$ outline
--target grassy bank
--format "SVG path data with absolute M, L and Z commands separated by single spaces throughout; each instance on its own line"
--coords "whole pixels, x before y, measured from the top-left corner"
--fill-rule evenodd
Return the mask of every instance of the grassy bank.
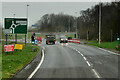
M 101 42 L 100 46 L 99 43 L 95 41 L 87 41 L 90 43 L 87 43 L 87 45 L 98 46 L 96 47 L 105 48 L 117 50 L 116 47 L 116 46 L 118 43 L 118 41 L 110 42 Z
M 11 52 L 7 53 L 4 52 L 4 48 L 3 47 L 2 49 L 3 53 L 2 51 L 2 78 L 10 78 L 12 76 L 18 71 L 22 68 L 27 64 L 35 57 L 39 50 L 40 49 L 39 46 L 35 46 L 35 47 L 37 50 L 37 52 L 32 52 L 32 50 L 33 46 L 31 44 L 27 44 L 27 46 L 23 46 L 23 50 L 22 51 L 18 50 L 13 52 L 13 55 Z M 4 41 L 2 45 L 2 48 L 3 46 L 5 43 Z
M 17 34 L 17 39 L 21 39 L 25 38 L 25 34 Z M 8 34 L 12 36 L 8 36 L 8 39 L 15 39 L 15 34 Z M 40 34 L 36 34 L 36 37 L 41 36 L 39 37 L 44 37 L 44 35 Z M 6 39 L 5 35 L 6 34 L 2 33 L 2 39 Z M 28 33 L 28 38 L 31 39 L 32 33 Z
M 0 42 L 0 80 L 2 79 L 2 54 L 1 56 L 2 52 L 2 46 Z

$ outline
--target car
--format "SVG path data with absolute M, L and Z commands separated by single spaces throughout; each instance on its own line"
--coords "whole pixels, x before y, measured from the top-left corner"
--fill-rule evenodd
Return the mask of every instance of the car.
M 68 37 L 68 40 L 72 39 L 72 37 Z
M 37 37 L 36 40 L 37 38 L 37 43 L 40 44 L 41 44 L 42 40 L 42 37 Z
M 61 36 L 60 39 L 60 43 L 68 43 L 68 38 L 67 40 L 66 36 Z

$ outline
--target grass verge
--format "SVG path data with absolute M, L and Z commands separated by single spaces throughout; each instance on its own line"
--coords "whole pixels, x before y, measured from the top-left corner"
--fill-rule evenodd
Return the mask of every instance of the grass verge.
M 35 47 L 37 50 L 37 52 L 32 52 L 32 50 L 33 46 L 31 44 L 27 44 L 27 46 L 23 46 L 23 50 L 22 51 L 18 50 L 13 52 L 13 55 L 11 52 L 7 53 L 4 52 L 4 48 L 3 48 L 2 49 L 3 53 L 2 51 L 2 78 L 9 78 L 15 74 L 15 73 L 21 69 L 31 61 L 36 55 L 39 51 L 40 47 L 39 49 L 39 46 L 35 46 Z M 5 42 L 3 42 L 2 44 L 2 48 L 3 46 L 4 47 Z
M 25 34 L 17 34 L 17 39 L 21 39 L 25 38 Z M 15 34 L 8 34 L 12 36 L 8 36 L 8 39 L 15 39 Z M 38 36 L 42 37 L 46 37 L 44 35 L 40 34 L 36 34 L 36 37 L 40 37 Z M 28 33 L 27 36 L 28 34 L 28 39 L 31 39 L 32 33 Z M 4 33 L 2 33 L 2 39 L 6 39 L 6 37 Z
M 2 52 L 2 46 L 0 42 L 0 80 L 2 79 L 2 54 L 1 56 Z
M 110 42 L 101 42 L 101 44 L 97 43 L 99 42 L 93 41 L 88 41 L 87 45 L 97 46 L 97 47 L 110 49 L 117 50 L 119 49 L 116 49 L 116 45 L 118 44 L 118 41 Z

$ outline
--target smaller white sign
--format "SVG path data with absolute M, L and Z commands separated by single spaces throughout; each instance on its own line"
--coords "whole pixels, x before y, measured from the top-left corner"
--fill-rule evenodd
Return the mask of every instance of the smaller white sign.
M 27 25 L 27 21 L 16 21 L 17 24 L 23 25 Z
M 12 34 L 12 29 L 5 29 L 4 32 L 6 34 Z

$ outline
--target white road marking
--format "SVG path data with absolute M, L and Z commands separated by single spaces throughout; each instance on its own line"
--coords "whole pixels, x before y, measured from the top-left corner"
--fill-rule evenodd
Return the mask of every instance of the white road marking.
M 81 54 L 79 51 L 77 52 Z
M 97 48 L 106 52 L 108 52 L 116 55 L 120 55 L 120 54 L 110 51 L 106 50 L 102 48 L 97 47 Z M 78 46 L 79 46 L 79 45 L 78 44 Z
M 78 50 L 74 48 L 70 47 L 69 48 L 76 50 L 79 54 L 83 55 L 82 56 L 85 60 L 88 65 L 88 66 L 92 67 L 93 65 L 94 64 L 91 65 L 87 60 L 85 56 Z M 95 78 L 103 78 L 101 77 L 100 77 L 96 70 L 94 69 L 91 70 L 93 71 L 95 76 L 97 77 Z
M 89 67 L 90 66 L 91 66 L 89 62 L 87 61 L 86 61 Z
M 39 64 L 36 68 L 27 79 L 28 80 L 30 80 L 33 76 L 38 70 L 41 66 L 43 62 L 44 58 L 44 50 L 45 48 L 43 46 L 42 53 L 42 58 Z
M 76 51 L 78 52 L 77 48 Z
M 92 69 L 92 70 L 97 78 L 101 78 L 98 74 L 95 69 Z
M 108 52 L 116 55 L 120 55 L 120 54 L 110 51 L 106 50 L 102 48 L 97 48 L 106 52 Z
M 80 55 L 85 56 L 83 54 Z
M 84 57 L 82 57 L 86 60 L 88 60 Z
M 104 51 L 108 51 L 106 50 L 101 48 L 97 48 Z

